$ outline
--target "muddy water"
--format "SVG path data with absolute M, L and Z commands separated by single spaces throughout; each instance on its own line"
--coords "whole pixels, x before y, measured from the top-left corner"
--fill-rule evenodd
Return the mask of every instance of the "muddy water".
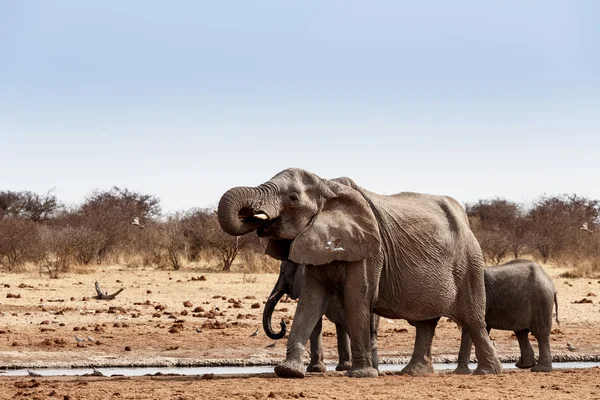
M 244 367 L 234 366 L 223 366 L 221 367 L 139 367 L 131 368 L 109 367 L 95 369 L 105 376 L 139 376 L 159 374 L 196 375 L 212 374 L 219 375 L 272 373 L 275 366 L 248 366 Z M 57 369 L 12 369 L 0 370 L 0 376 L 25 376 L 29 375 L 29 371 L 44 376 L 80 376 L 93 373 L 95 370 L 88 368 L 70 368 Z M 600 362 L 553 362 L 554 369 L 575 368 L 583 368 L 600 367 Z M 378 370 L 392 372 L 401 370 L 406 364 L 381 364 Z M 435 363 L 434 369 L 440 371 L 454 370 L 458 366 L 454 363 Z M 515 367 L 513 363 L 502 363 L 504 369 L 514 369 Z M 326 366 L 330 372 L 335 370 L 335 364 Z M 470 369 L 475 369 L 476 364 L 470 364 Z

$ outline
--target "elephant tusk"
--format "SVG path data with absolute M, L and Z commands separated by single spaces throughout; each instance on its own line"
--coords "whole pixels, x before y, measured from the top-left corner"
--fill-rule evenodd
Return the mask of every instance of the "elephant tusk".
M 257 213 L 259 214 L 254 214 L 253 217 L 259 219 L 263 220 L 267 220 L 270 218 L 264 213 Z
M 276 297 L 279 293 L 279 291 L 276 292 L 269 297 L 268 300 L 270 300 Z

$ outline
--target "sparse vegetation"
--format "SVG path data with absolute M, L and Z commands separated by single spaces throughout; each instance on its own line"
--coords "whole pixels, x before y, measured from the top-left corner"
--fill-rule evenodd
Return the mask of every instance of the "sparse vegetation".
M 264 248 L 256 234 L 238 238 L 227 235 L 220 228 L 215 214 L 210 209 L 195 209 L 167 215 L 161 213 L 160 200 L 154 196 L 116 187 L 105 191 L 95 190 L 79 205 L 71 208 L 63 206 L 51 192 L 41 195 L 27 191 L 20 192 L 0 191 L 0 268 L 8 272 L 19 271 L 28 265 L 43 274 L 55 278 L 66 272 L 72 271 L 74 266 L 90 267 L 106 264 L 122 264 L 131 267 L 148 267 L 177 270 L 186 267 L 225 271 L 236 270 L 248 273 L 277 271 L 278 263 L 264 255 Z M 138 218 L 141 226 L 132 225 L 133 218 Z
M 264 254 L 265 243 L 256 234 L 234 237 L 224 234 L 212 209 L 193 209 L 166 215 L 161 213 L 160 200 L 152 195 L 140 193 L 116 186 L 106 191 L 95 190 L 78 206 L 65 208 L 51 191 L 41 195 L 27 191 L 20 192 L 0 191 L 0 268 L 9 272 L 22 270 L 28 265 L 54 278 L 77 267 L 86 268 L 104 264 L 119 264 L 131 267 L 149 267 L 163 269 L 197 268 L 211 270 L 240 271 L 246 274 L 277 271 L 279 263 Z M 542 196 L 527 210 L 523 205 L 500 198 L 481 200 L 466 207 L 472 229 L 479 241 L 488 264 L 498 264 L 511 258 L 526 257 L 571 267 L 576 276 L 600 274 L 600 201 L 574 195 Z M 131 223 L 137 216 L 141 227 Z M 244 283 L 255 277 L 245 274 Z M 580 229 L 585 222 L 588 230 Z
M 555 196 L 542 196 L 527 210 L 521 205 L 499 198 L 484 200 L 466 206 L 472 229 L 480 243 L 487 263 L 497 264 L 508 258 L 516 258 L 524 256 L 538 260 L 543 263 L 552 262 L 562 264 L 574 268 L 574 275 L 600 274 L 600 201 L 577 196 L 577 194 Z

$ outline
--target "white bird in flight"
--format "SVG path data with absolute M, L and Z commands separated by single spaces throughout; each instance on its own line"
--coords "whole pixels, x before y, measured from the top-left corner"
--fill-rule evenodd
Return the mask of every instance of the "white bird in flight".
M 591 233 L 594 231 L 591 231 L 588 227 L 588 226 L 587 222 L 585 222 L 581 225 L 580 229 L 583 230 L 587 231 Z
M 344 251 L 344 248 L 340 247 L 338 247 L 342 239 L 340 237 L 339 239 L 335 238 L 331 238 L 330 241 L 327 242 L 327 246 L 325 248 L 327 251 L 332 252 L 340 251 Z
M 139 221 L 139 217 L 135 217 L 131 223 L 131 224 L 141 227 L 139 228 L 144 228 L 144 225 L 141 225 Z

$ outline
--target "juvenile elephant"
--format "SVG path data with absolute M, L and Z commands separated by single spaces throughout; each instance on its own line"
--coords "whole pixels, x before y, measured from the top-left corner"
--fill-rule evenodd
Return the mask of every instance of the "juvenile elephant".
M 405 319 L 416 324 L 416 337 L 412 358 L 402 372 L 415 375 L 434 372 L 431 361 L 431 345 L 437 323 L 441 316 L 448 316 L 469 331 L 474 342 L 478 363 L 475 373 L 501 373 L 501 364 L 485 329 L 485 293 L 483 271 L 484 265 L 481 249 L 471 230 L 463 207 L 455 200 L 449 197 L 405 192 L 394 195 L 380 195 L 363 189 L 348 178 L 328 180 L 302 169 L 286 169 L 258 187 L 239 187 L 230 189 L 221 197 L 218 207 L 218 220 L 223 230 L 232 235 L 242 235 L 256 230 L 259 236 L 269 238 L 266 253 L 279 260 L 287 260 L 306 265 L 305 287 L 299 300 L 287 346 L 286 361 L 274 368 L 279 377 L 304 377 L 303 357 L 307 340 L 326 308 L 328 300 L 333 294 L 342 299 L 351 343 L 352 369 L 346 373 L 353 377 L 373 377 L 379 374 L 373 366 L 371 347 L 372 313 L 394 319 Z
M 558 324 L 558 308 L 556 290 L 552 280 L 541 267 L 533 261 L 517 259 L 501 265 L 489 267 L 484 270 L 486 294 L 486 328 L 489 334 L 490 329 L 511 330 L 516 334 L 519 344 L 521 355 L 516 365 L 519 368 L 530 368 L 535 372 L 552 372 L 552 360 L 549 341 L 552 324 L 553 307 L 556 309 L 556 320 Z M 456 373 L 470 373 L 468 366 L 472 344 L 469 333 L 463 329 Z M 539 359 L 536 365 L 534 353 L 528 338 L 529 331 L 538 340 Z
M 279 322 L 282 330 L 276 334 L 271 327 L 271 320 L 274 309 L 281 297 L 286 294 L 293 299 L 299 299 L 304 289 L 306 265 L 283 260 L 280 265 L 280 273 L 277 281 L 266 303 L 263 313 L 263 328 L 268 337 L 275 340 L 283 338 L 287 329 L 284 321 Z M 327 302 L 324 315 L 335 324 L 336 330 L 338 353 L 338 360 L 337 371 L 348 370 L 352 367 L 350 355 L 350 340 L 342 303 L 335 295 L 331 295 Z M 323 356 L 322 337 L 322 321 L 320 317 L 310 336 L 310 351 L 311 359 L 306 372 L 326 372 Z M 378 368 L 377 343 L 377 331 L 379 316 L 372 315 L 374 327 L 371 338 L 372 360 L 374 368 Z

